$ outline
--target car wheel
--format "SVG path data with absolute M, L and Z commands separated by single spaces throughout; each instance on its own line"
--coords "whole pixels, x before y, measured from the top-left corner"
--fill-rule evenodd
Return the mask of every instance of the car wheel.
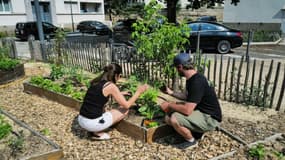
M 231 48 L 231 45 L 229 41 L 227 40 L 223 40 L 219 41 L 219 42 L 217 46 L 217 49 L 220 54 L 224 54 L 229 52 Z
M 28 40 L 34 41 L 35 40 L 35 36 L 32 34 L 28 36 Z

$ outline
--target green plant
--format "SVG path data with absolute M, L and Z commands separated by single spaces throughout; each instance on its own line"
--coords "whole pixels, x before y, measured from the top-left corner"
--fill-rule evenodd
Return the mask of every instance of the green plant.
M 189 42 L 187 38 L 190 36 L 190 29 L 187 24 L 181 23 L 178 25 L 172 23 L 168 23 L 166 17 L 161 14 L 162 6 L 158 4 L 155 0 L 152 0 L 149 4 L 145 6 L 144 10 L 145 12 L 143 18 L 136 21 L 133 25 L 135 30 L 132 34 L 132 38 L 134 39 L 134 43 L 137 49 L 138 54 L 142 54 L 145 58 L 138 66 L 137 71 L 138 69 L 139 78 L 144 78 L 147 72 L 143 72 L 146 70 L 146 65 L 145 61 L 150 59 L 152 60 L 156 60 L 156 69 L 162 68 L 164 74 L 173 75 L 173 68 L 169 66 L 173 63 L 172 62 L 173 58 L 177 52 L 183 49 L 185 45 Z
M 22 151 L 24 147 L 24 142 L 25 142 L 23 130 L 22 129 L 19 133 L 19 134 L 15 132 L 16 137 L 11 138 L 8 142 L 8 146 L 10 147 L 12 151 L 12 155 L 16 155 L 17 152 L 22 152 Z
M 12 130 L 12 126 L 6 121 L 2 115 L 1 113 L 0 116 L 0 140 L 6 137 L 10 134 Z
M 161 110 L 159 105 L 156 104 L 157 99 L 159 92 L 157 89 L 153 88 L 149 89 L 142 94 L 137 101 L 141 106 L 138 111 L 144 116 L 148 119 L 152 120 L 154 116 L 154 115 L 158 114 L 161 115 L 163 114 L 162 110 Z
M 259 144 L 255 146 L 250 148 L 248 152 L 250 157 L 256 158 L 260 159 L 258 160 L 264 159 L 265 155 L 265 149 L 263 145 L 261 144 Z
M 19 64 L 20 64 L 20 61 L 16 59 L 13 59 L 9 57 L 9 48 L 4 46 L 5 47 L 0 47 L 0 70 L 8 71 L 13 69 L 14 68 Z
M 40 133 L 46 136 L 49 135 L 50 135 L 50 130 L 47 128 L 43 128 L 45 129 L 40 130 Z
M 59 79 L 59 78 L 63 77 L 63 76 L 65 72 L 65 67 L 64 69 L 63 65 L 61 65 L 51 64 L 51 69 L 50 78 L 53 80 Z

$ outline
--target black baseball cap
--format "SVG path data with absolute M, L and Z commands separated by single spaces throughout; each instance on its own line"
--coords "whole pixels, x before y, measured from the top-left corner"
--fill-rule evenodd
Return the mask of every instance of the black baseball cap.
M 177 54 L 174 58 L 173 63 L 171 66 L 177 66 L 181 64 L 182 65 L 186 65 L 191 64 L 192 59 L 191 58 L 190 56 L 192 56 L 188 53 L 181 53 Z

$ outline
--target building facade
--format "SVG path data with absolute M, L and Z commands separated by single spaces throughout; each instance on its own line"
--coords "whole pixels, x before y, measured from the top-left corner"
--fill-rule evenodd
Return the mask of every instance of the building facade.
M 74 24 L 84 20 L 96 20 L 104 22 L 105 21 L 104 8 L 104 0 L 39 0 L 40 10 L 43 21 L 49 22 L 55 25 L 63 27 L 70 27 L 73 21 Z M 0 27 L 5 28 L 14 28 L 17 22 L 36 21 L 36 17 L 34 4 L 34 0 L 0 0 Z
M 276 0 L 272 1 L 268 0 L 240 0 L 240 3 L 239 3 L 235 6 L 231 4 L 231 0 L 225 0 L 224 11 L 223 21 L 226 23 L 256 23 L 263 24 L 276 23 L 280 23 L 282 32 L 285 33 L 285 0 Z

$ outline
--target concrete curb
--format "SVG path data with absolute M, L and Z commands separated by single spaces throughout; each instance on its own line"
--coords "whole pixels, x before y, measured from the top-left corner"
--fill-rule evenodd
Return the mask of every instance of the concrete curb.
M 253 46 L 271 46 L 274 45 L 272 46 L 277 45 L 285 45 L 285 43 L 283 44 L 278 44 L 284 39 L 281 38 L 276 41 L 274 42 L 251 42 L 250 45 Z M 245 42 L 241 45 L 243 46 L 247 46 L 247 42 Z

